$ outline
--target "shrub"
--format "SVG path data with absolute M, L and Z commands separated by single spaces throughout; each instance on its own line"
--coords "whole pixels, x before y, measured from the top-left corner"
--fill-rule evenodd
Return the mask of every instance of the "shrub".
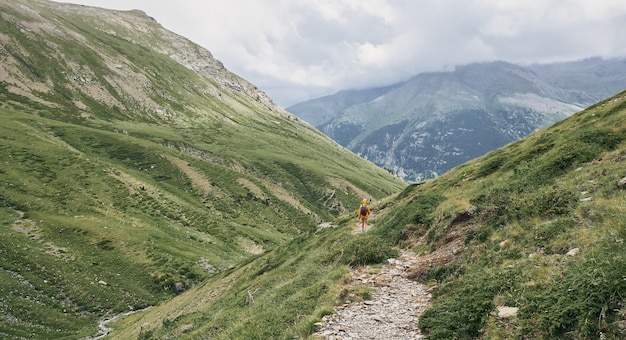
M 555 186 L 543 187 L 531 192 L 513 195 L 508 199 L 509 201 L 505 209 L 506 215 L 510 218 L 519 218 L 531 216 L 556 216 L 566 214 L 573 210 L 578 203 L 580 194 L 573 189 L 569 189 Z
M 548 242 L 569 229 L 574 225 L 575 225 L 575 221 L 569 218 L 563 218 L 543 224 L 537 227 L 535 234 L 534 239 L 540 242 Z
M 481 329 L 488 318 L 490 313 L 495 307 L 493 303 L 494 297 L 509 286 L 510 278 L 517 274 L 512 271 L 493 274 L 485 271 L 475 271 L 471 273 L 468 269 L 468 274 L 456 280 L 450 284 L 444 284 L 444 290 L 450 289 L 433 302 L 433 306 L 425 311 L 421 316 L 419 322 L 420 329 L 428 334 L 430 339 L 468 339 L 478 337 Z M 446 274 L 444 270 L 441 274 Z
M 588 144 L 592 144 L 597 146 L 603 149 L 602 151 L 612 150 L 616 148 L 623 140 L 618 136 L 617 136 L 609 130 L 601 129 L 595 130 L 583 130 L 582 133 L 578 139 L 583 142 Z
M 427 280 L 434 280 L 438 283 L 442 283 L 444 279 L 446 279 L 451 276 L 458 276 L 463 274 L 463 268 L 458 264 L 452 264 L 436 267 L 429 271 L 427 275 Z
M 506 162 L 507 158 L 502 151 L 495 151 L 485 156 L 483 163 L 478 167 L 475 176 L 480 177 L 485 177 L 491 174 L 500 169 L 502 165 Z
M 360 234 L 349 240 L 343 249 L 344 254 L 342 260 L 344 264 L 360 266 L 364 265 L 381 263 L 390 258 L 397 257 L 398 253 L 389 243 L 382 240 L 378 237 L 372 234 Z

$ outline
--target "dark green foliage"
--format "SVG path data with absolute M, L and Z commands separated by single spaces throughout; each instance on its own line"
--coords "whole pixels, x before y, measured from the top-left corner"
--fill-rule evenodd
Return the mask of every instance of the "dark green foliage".
M 500 150 L 497 150 L 490 153 L 483 157 L 483 160 L 479 168 L 476 172 L 476 176 L 480 177 L 484 177 L 489 175 L 496 171 L 507 161 L 508 157 Z
M 566 233 L 570 229 L 576 226 L 575 221 L 571 219 L 567 218 L 562 218 L 538 226 L 534 234 L 534 238 L 537 242 L 547 243 L 557 237 L 561 234 Z
M 391 214 L 377 222 L 377 227 L 371 232 L 375 235 L 393 244 L 397 244 L 402 238 L 408 226 L 417 226 L 417 230 L 426 230 L 430 227 L 433 220 L 431 215 L 440 203 L 445 197 L 435 192 L 414 192 L 415 196 L 400 206 L 396 207 Z
M 342 249 L 342 263 L 354 266 L 359 266 L 382 263 L 388 259 L 399 256 L 397 250 L 393 248 L 391 244 L 383 240 L 378 236 L 371 233 L 365 233 L 357 235 L 349 240 Z
M 433 280 L 438 283 L 442 283 L 445 280 L 452 276 L 458 276 L 463 274 L 463 269 L 457 264 L 452 264 L 446 265 L 436 267 L 428 271 L 425 280 Z
M 533 143 L 522 147 L 522 143 L 517 143 L 511 147 L 518 149 L 517 153 L 504 162 L 502 158 L 495 156 L 504 151 L 498 151 L 486 156 L 486 159 L 478 171 L 479 176 L 485 176 L 491 173 L 493 169 L 502 166 L 502 170 L 513 170 L 515 175 L 512 186 L 517 182 L 526 185 L 539 186 L 549 184 L 556 178 L 571 170 L 575 167 L 598 158 L 602 152 L 613 150 L 617 145 L 623 141 L 624 136 L 619 136 L 610 130 L 601 128 L 591 128 L 578 131 L 565 136 L 559 136 L 563 139 L 559 145 L 554 144 L 557 137 L 554 132 L 547 131 L 535 140 L 529 139 Z
M 610 129 L 595 129 L 593 130 L 583 130 L 581 134 L 577 139 L 586 144 L 593 145 L 598 148 L 598 152 L 609 151 L 615 149 L 623 140 L 623 136 L 621 137 L 617 135 Z
M 492 273 L 473 270 L 467 270 L 467 274 L 456 281 L 441 288 L 436 292 L 438 296 L 434 305 L 423 313 L 419 321 L 419 328 L 428 334 L 429 339 L 472 339 L 478 337 L 481 329 L 486 321 L 490 312 L 494 309 L 493 298 L 504 290 L 509 289 L 509 285 L 514 274 L 513 272 Z M 447 273 L 449 269 L 442 269 L 441 273 Z
M 614 334 L 618 333 L 615 322 L 624 319 L 619 310 L 625 307 L 626 295 L 626 280 L 623 275 L 626 271 L 626 257 L 622 247 L 615 248 L 615 242 L 608 242 L 596 251 L 585 255 L 581 261 L 577 261 L 568 266 L 562 277 L 557 278 L 547 287 L 526 292 L 527 299 L 520 309 L 520 318 L 525 321 L 525 332 L 532 333 L 541 330 L 545 330 L 548 337 L 563 337 L 573 331 L 582 338 L 596 338 L 600 332 Z
M 553 186 L 551 187 L 543 187 L 524 194 L 517 194 L 509 196 L 503 213 L 510 219 L 518 219 L 523 217 L 540 215 L 541 216 L 556 216 L 568 213 L 577 206 L 579 199 L 580 193 L 573 191 Z
M 419 195 L 418 196 L 415 201 L 410 204 L 410 207 L 414 210 L 414 214 L 412 218 L 412 222 L 416 224 L 421 224 L 428 225 L 432 223 L 433 219 L 431 215 L 438 205 L 443 201 L 444 197 L 442 195 L 427 193 Z
M 556 216 L 568 213 L 578 205 L 580 193 L 573 189 L 561 187 L 552 183 L 556 177 L 552 175 L 548 178 L 546 174 L 539 175 L 531 166 L 518 170 L 515 177 L 506 182 L 487 187 L 485 191 L 480 191 L 480 195 L 470 201 L 489 217 L 484 224 L 491 225 L 501 224 L 524 217 L 533 216 Z M 494 223 L 493 219 L 497 217 L 498 221 Z

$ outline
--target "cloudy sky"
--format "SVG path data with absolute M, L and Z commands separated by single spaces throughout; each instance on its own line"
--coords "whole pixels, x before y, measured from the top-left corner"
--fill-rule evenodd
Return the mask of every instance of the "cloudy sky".
M 517 63 L 536 63 L 578 60 L 593 56 L 610 57 L 626 57 L 626 1 L 622 0 L 58 0 L 67 2 L 112 9 L 141 9 L 168 29 L 206 48 L 230 70 L 258 86 L 283 107 L 336 92 L 341 89 L 364 88 L 386 85 L 401 81 L 422 72 L 450 70 L 456 65 L 482 61 L 502 60 Z

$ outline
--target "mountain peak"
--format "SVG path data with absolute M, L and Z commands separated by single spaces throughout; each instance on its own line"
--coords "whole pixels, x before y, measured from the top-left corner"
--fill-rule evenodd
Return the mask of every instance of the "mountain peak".
M 57 93 L 60 87 L 72 93 L 73 101 L 68 101 L 68 95 L 51 100 L 58 106 L 83 110 L 90 107 L 86 102 L 95 101 L 108 108 L 150 116 L 172 117 L 178 115 L 176 108 L 157 105 L 159 94 L 167 90 L 154 88 L 159 78 L 167 78 L 169 83 L 179 92 L 195 92 L 196 96 L 210 95 L 219 100 L 224 91 L 238 92 L 264 107 L 285 114 L 265 93 L 252 84 L 228 71 L 221 62 L 215 59 L 209 51 L 186 39 L 165 29 L 152 18 L 141 11 L 119 11 L 45 1 L 15 1 L 5 5 L 13 10 L 5 12 L 5 22 L 9 25 L 6 30 L 7 64 L 17 65 L 17 71 L 9 70 L 5 80 L 9 85 L 8 90 L 17 94 L 29 96 L 31 100 L 49 102 L 50 98 L 43 98 L 36 93 Z M 188 76 L 204 77 L 202 88 L 189 89 L 176 65 L 170 62 L 166 68 L 157 66 L 158 60 L 146 60 L 150 56 L 155 56 L 159 59 L 173 61 L 189 70 Z M 39 46 L 34 52 L 17 47 L 23 40 Z M 53 63 L 57 65 L 53 71 L 45 74 L 33 74 L 33 70 L 42 69 Z M 177 104 L 192 110 L 192 104 L 181 102 Z M 73 45 L 84 45 L 85 49 L 69 48 Z M 29 9 L 18 16 L 13 15 L 23 9 Z M 123 95 L 128 92 L 134 93 L 130 98 Z

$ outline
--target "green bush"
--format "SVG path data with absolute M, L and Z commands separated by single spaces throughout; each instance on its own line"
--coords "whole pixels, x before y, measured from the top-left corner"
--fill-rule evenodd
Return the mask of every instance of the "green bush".
M 343 254 L 342 261 L 344 264 L 358 266 L 381 263 L 390 258 L 398 257 L 398 251 L 393 248 L 389 243 L 372 234 L 364 233 L 356 236 L 348 241 L 343 249 Z
M 556 216 L 566 214 L 576 207 L 579 201 L 580 194 L 573 189 L 569 189 L 555 186 L 540 188 L 531 192 L 511 195 L 508 199 L 508 203 L 505 207 L 504 212 L 509 218 L 516 219 L 531 216 Z
M 571 228 L 575 225 L 575 221 L 570 218 L 561 218 L 538 226 L 535 232 L 534 240 L 545 243 L 547 243 L 561 234 L 565 232 Z
M 501 150 L 496 150 L 486 155 L 483 161 L 477 170 L 475 175 L 478 177 L 485 177 L 495 172 L 505 163 L 508 158 Z
M 426 310 L 419 319 L 419 327 L 432 339 L 470 339 L 478 337 L 482 328 L 490 313 L 495 307 L 493 303 L 494 297 L 504 290 L 508 289 L 511 279 L 515 275 L 514 271 L 493 273 L 467 270 L 467 274 L 452 283 L 443 284 L 442 288 L 438 288 L 435 292 L 437 296 L 432 307 Z M 446 275 L 447 270 L 443 269 L 440 274 Z
M 581 134 L 577 139 L 587 144 L 595 145 L 602 150 L 613 150 L 622 142 L 622 138 L 615 134 L 611 130 L 605 129 L 596 129 L 594 130 L 583 130 Z
M 439 283 L 443 282 L 446 279 L 452 276 L 456 277 L 463 274 L 464 270 L 459 264 L 452 264 L 448 265 L 440 266 L 431 269 L 427 274 L 426 280 L 433 280 Z

